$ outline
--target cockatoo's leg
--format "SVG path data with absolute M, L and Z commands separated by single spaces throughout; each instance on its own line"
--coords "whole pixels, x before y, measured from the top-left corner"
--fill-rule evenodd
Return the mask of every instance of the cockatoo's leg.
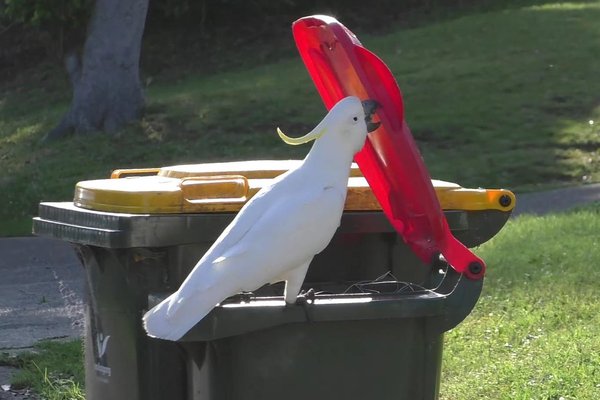
M 298 294 L 303 283 L 309 266 L 312 258 L 305 263 L 297 267 L 285 274 L 284 278 L 285 282 L 284 296 L 286 304 L 295 304 Z

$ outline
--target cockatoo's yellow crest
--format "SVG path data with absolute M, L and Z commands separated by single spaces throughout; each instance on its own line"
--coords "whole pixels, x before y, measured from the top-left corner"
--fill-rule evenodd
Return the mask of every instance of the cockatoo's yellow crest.
M 280 130 L 278 126 L 277 132 L 282 140 L 289 145 L 300 145 L 309 142 L 309 141 L 318 139 L 324 135 L 326 131 L 325 129 L 318 131 L 314 130 L 303 136 L 298 138 L 293 138 L 288 136 Z

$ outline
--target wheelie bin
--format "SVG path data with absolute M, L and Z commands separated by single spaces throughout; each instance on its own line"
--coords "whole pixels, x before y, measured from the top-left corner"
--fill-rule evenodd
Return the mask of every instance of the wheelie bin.
M 77 183 L 73 202 L 42 202 L 32 226 L 35 234 L 70 241 L 78 250 L 87 275 L 85 358 L 87 400 L 220 399 L 436 399 L 438 395 L 444 332 L 454 327 L 467 316 L 479 298 L 483 280 L 468 279 L 439 259 L 427 264 L 418 259 L 391 226 L 356 166 L 351 170 L 346 207 L 338 230 L 328 247 L 312 261 L 303 288 L 307 292 L 296 305 L 284 305 L 281 284 L 267 285 L 253 293 L 237 295 L 220 304 L 177 343 L 153 339 L 146 336 L 141 321 L 143 313 L 178 288 L 194 265 L 247 200 L 269 180 L 293 166 L 299 161 L 253 161 L 114 171 L 111 178 Z M 507 190 L 466 189 L 450 182 L 432 181 L 453 234 L 470 248 L 486 241 L 502 228 L 515 204 L 514 194 Z

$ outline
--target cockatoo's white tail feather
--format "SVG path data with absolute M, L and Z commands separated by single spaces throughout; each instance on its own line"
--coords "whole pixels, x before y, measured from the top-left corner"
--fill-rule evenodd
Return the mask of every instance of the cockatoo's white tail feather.
M 187 297 L 183 296 L 179 291 L 177 296 L 171 296 L 166 309 L 166 317 L 170 319 L 175 315 L 186 298 Z
M 209 290 L 205 292 L 199 292 L 191 298 L 181 298 L 182 301 L 178 301 L 178 292 L 173 294 L 158 305 L 146 313 L 143 318 L 144 327 L 149 336 L 167 340 L 178 340 L 184 335 L 199 321 L 205 317 L 223 298 L 222 292 L 218 290 Z
M 169 322 L 167 316 L 169 302 L 170 298 L 167 299 L 147 312 L 143 317 L 143 326 L 149 336 L 156 338 L 166 338 L 172 330 L 171 324 Z

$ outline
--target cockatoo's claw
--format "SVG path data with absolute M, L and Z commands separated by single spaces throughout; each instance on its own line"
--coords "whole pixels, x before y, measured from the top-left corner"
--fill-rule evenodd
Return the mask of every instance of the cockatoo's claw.
M 231 296 L 221 303 L 249 303 L 255 296 L 254 292 L 241 292 L 232 296 Z
M 308 302 L 313 303 L 316 297 L 316 292 L 311 288 L 306 291 L 301 291 L 297 298 L 296 303 L 296 304 L 300 305 L 304 305 L 310 303 Z
M 304 297 L 300 295 L 299 295 L 296 300 L 295 305 L 303 306 L 307 304 L 308 304 L 308 300 Z
M 252 292 L 243 292 L 241 293 L 240 294 L 240 298 L 241 302 L 245 303 L 249 303 L 255 296 L 256 295 Z

